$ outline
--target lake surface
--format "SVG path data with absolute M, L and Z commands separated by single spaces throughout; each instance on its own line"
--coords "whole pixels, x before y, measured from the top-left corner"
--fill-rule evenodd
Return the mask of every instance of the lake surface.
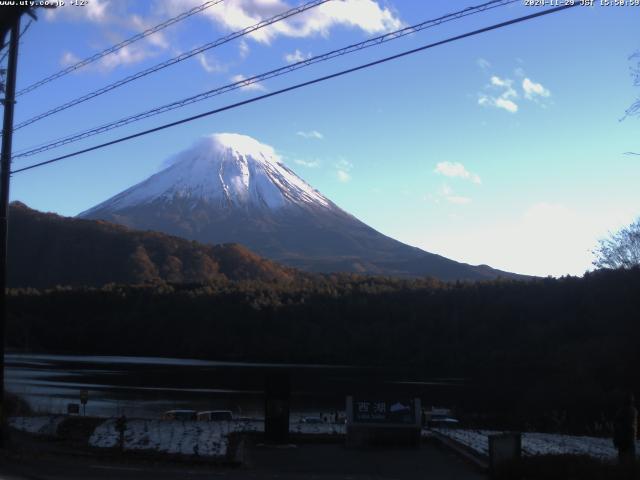
M 78 403 L 81 389 L 89 392 L 86 415 L 105 416 L 126 415 L 130 417 L 157 418 L 166 410 L 183 408 L 199 410 L 228 409 L 241 416 L 262 417 L 266 376 L 273 372 L 286 372 L 291 376 L 292 399 L 291 411 L 299 414 L 314 413 L 344 409 L 345 395 L 366 391 L 373 395 L 405 395 L 421 396 L 425 405 L 461 391 L 462 383 L 459 379 L 423 379 L 399 370 L 385 370 L 344 366 L 225 362 L 170 358 L 107 356 L 80 356 L 12 353 L 5 355 L 6 368 L 5 377 L 6 390 L 24 398 L 35 411 L 45 413 L 65 413 L 68 403 Z

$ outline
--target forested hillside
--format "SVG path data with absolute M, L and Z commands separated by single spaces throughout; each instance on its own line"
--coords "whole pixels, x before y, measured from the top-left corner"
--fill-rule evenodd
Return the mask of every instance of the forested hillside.
M 238 244 L 206 245 L 157 232 L 132 230 L 112 223 L 63 217 L 55 214 L 38 212 L 18 202 L 13 202 L 10 209 L 11 223 L 9 231 L 9 285 L 14 287 L 93 286 L 101 286 L 111 282 L 128 284 L 151 283 L 161 281 L 181 283 L 202 282 L 223 279 L 239 280 L 252 279 L 268 281 L 279 280 L 286 281 L 298 275 L 294 269 L 283 267 L 259 256 Z

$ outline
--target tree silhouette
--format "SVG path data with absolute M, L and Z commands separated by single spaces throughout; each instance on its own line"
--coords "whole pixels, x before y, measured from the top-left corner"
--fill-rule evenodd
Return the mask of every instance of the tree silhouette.
M 640 217 L 635 222 L 604 239 L 600 240 L 598 246 L 594 251 L 596 258 L 592 263 L 598 268 L 624 268 L 628 269 L 640 265 Z

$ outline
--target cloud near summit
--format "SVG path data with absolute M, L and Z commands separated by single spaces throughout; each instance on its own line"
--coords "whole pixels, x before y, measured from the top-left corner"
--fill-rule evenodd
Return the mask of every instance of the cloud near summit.
M 343 0 L 328 2 L 294 16 L 260 29 L 248 35 L 253 40 L 267 44 L 278 36 L 299 37 L 307 37 L 315 35 L 327 36 L 332 28 L 339 25 L 360 29 L 369 34 L 394 30 L 402 27 L 402 22 L 390 8 L 382 7 L 376 0 Z M 296 5 L 279 0 L 264 1 L 260 0 L 238 0 L 220 3 L 204 11 L 204 15 L 228 31 L 240 30 L 295 7 Z M 200 4 L 202 0 L 192 0 L 177 2 L 170 0 L 162 0 L 161 7 L 167 15 L 174 15 Z
M 443 175 L 447 177 L 456 177 L 469 180 L 476 184 L 480 184 L 481 182 L 479 175 L 469 172 L 464 165 L 458 162 L 451 162 L 446 161 L 442 162 L 439 162 L 434 170 L 435 173 Z

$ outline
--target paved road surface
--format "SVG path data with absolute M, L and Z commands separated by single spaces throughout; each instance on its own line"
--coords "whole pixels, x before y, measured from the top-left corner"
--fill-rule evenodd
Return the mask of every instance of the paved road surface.
M 424 444 L 417 450 L 351 450 L 337 444 L 321 445 L 301 445 L 295 448 L 256 447 L 249 449 L 247 456 L 248 466 L 240 468 L 224 468 L 183 464 L 169 464 L 155 465 L 148 463 L 106 463 L 86 458 L 26 460 L 0 466 L 0 480 L 59 480 L 63 479 L 110 480 L 168 480 L 172 479 L 189 480 L 219 479 L 242 480 L 270 479 L 277 480 L 309 479 L 322 480 L 362 480 L 366 479 L 389 480 L 435 479 L 452 480 L 478 480 L 486 478 L 449 451 L 430 444 Z

